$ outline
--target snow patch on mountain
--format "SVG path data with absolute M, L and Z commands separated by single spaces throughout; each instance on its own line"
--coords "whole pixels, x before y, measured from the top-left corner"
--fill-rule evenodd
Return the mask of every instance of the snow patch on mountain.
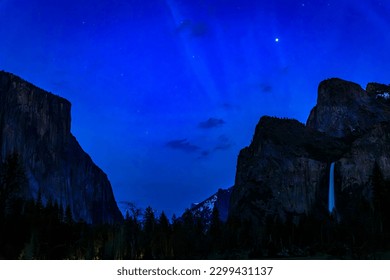
M 376 98 L 382 98 L 388 100 L 390 99 L 390 93 L 388 92 L 384 92 L 380 94 L 378 94 L 377 93 Z
M 207 224 L 211 221 L 212 213 L 215 206 L 218 210 L 221 221 L 226 221 L 228 217 L 228 213 L 230 200 L 230 196 L 232 191 L 232 187 L 228 189 L 220 189 L 214 194 L 205 200 L 199 203 L 193 203 L 190 209 L 194 216 L 199 217 L 204 220 Z

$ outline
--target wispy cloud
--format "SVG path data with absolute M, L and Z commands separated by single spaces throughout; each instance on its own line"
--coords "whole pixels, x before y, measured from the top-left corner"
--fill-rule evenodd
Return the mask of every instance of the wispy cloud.
M 198 146 L 193 144 L 186 139 L 180 139 L 176 140 L 172 140 L 166 143 L 166 146 L 170 148 L 187 152 L 195 152 L 199 150 L 201 148 Z
M 205 129 L 209 129 L 219 127 L 225 124 L 225 122 L 223 119 L 211 118 L 210 118 L 206 121 L 200 122 L 198 126 L 200 128 Z
M 219 136 L 216 146 L 214 147 L 214 151 L 221 150 L 226 150 L 230 149 L 233 145 L 229 138 L 225 135 L 220 135 L 222 136 Z
M 171 149 L 177 150 L 189 153 L 198 154 L 200 158 L 206 158 L 218 151 L 224 151 L 230 149 L 233 145 L 232 141 L 225 135 L 221 135 L 213 141 L 215 143 L 211 147 L 207 148 L 199 146 L 190 142 L 187 138 L 181 139 L 177 139 L 166 142 L 165 146 Z

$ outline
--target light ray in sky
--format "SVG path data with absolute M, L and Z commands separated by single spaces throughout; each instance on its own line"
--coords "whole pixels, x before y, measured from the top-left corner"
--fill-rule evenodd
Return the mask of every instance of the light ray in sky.
M 197 38 L 192 38 L 179 33 L 177 37 L 178 37 L 181 44 L 185 56 L 197 80 L 201 86 L 207 99 L 205 101 L 211 105 L 211 107 L 216 107 L 224 102 L 221 100 L 222 94 L 218 88 L 213 78 L 206 61 L 204 57 L 206 56 L 205 51 L 195 40 Z M 181 14 L 178 7 L 174 2 L 174 0 L 166 0 L 167 5 L 170 11 L 175 24 L 176 28 L 183 24 L 186 19 Z

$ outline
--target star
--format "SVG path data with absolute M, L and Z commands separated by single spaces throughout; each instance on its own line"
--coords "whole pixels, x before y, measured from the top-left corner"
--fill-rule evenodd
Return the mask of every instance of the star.
M 279 42 L 279 38 L 275 38 L 275 42 Z

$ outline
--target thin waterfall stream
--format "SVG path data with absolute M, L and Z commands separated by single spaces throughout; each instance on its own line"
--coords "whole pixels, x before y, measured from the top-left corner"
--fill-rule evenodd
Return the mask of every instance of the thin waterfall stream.
M 335 206 L 334 186 L 334 162 L 332 162 L 330 166 L 329 183 L 329 188 L 328 205 L 328 209 L 331 214 L 334 210 Z

